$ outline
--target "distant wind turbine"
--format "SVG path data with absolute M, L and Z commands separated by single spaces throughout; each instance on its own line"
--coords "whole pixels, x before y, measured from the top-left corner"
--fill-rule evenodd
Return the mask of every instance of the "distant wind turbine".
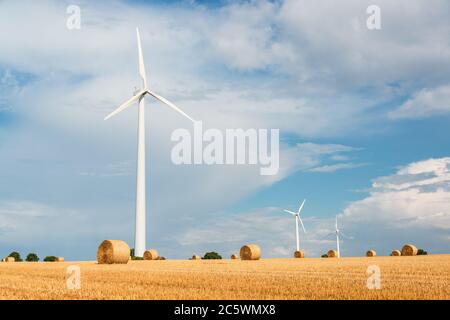
M 163 97 L 149 90 L 147 83 L 145 68 L 140 36 L 138 28 L 136 28 L 138 49 L 139 67 L 139 73 L 142 80 L 142 88 L 132 97 L 119 106 L 115 111 L 106 116 L 104 120 L 106 120 L 119 113 L 138 101 L 138 139 L 137 162 L 136 202 L 136 214 L 135 237 L 135 256 L 142 257 L 146 248 L 146 203 L 145 148 L 145 118 L 144 99 L 147 94 L 153 97 L 176 111 L 190 120 L 194 121 L 192 118 L 172 103 Z
M 350 237 L 346 235 L 340 230 L 339 231 L 338 224 L 338 217 L 336 214 L 335 223 L 335 232 L 336 238 L 337 256 L 339 259 L 340 255 L 340 241 L 339 236 L 341 235 L 349 239 L 353 239 L 353 237 Z
M 304 232 L 306 233 L 306 231 L 303 223 L 301 218 L 300 217 L 300 213 L 305 203 L 306 199 L 304 199 L 297 212 L 294 212 L 286 209 L 283 211 L 291 214 L 295 217 L 296 225 L 296 250 L 299 251 L 300 251 L 299 235 L 299 221 L 301 225 Z

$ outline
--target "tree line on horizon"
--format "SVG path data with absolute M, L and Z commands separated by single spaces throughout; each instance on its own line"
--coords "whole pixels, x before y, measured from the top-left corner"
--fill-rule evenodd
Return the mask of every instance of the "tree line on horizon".
M 28 262 L 38 262 L 40 259 L 36 253 L 30 253 L 26 256 L 25 261 Z M 12 251 L 7 257 L 11 257 L 15 259 L 13 260 L 16 262 L 23 262 L 23 260 L 21 257 L 20 253 L 16 251 Z M 43 261 L 46 262 L 55 262 L 57 259 L 57 257 L 55 256 L 46 256 Z

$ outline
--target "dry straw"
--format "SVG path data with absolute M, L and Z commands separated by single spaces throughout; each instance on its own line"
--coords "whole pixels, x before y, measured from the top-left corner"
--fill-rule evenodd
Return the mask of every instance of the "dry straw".
M 330 258 L 334 258 L 337 257 L 337 251 L 335 250 L 330 250 L 327 252 L 327 256 Z
M 376 251 L 374 250 L 369 250 L 366 252 L 366 256 L 369 257 L 375 257 L 376 255 Z
M 128 263 L 130 256 L 130 249 L 126 242 L 119 240 L 104 240 L 100 245 L 97 252 L 97 260 L 99 264 L 124 264 Z
M 153 249 L 149 250 L 146 250 L 144 253 L 144 260 L 158 260 L 159 256 L 157 250 Z
M 295 251 L 294 256 L 296 258 L 304 258 L 305 256 L 305 255 L 304 251 L 300 250 L 299 251 Z
M 192 260 L 201 260 L 201 257 L 198 255 L 193 255 L 191 259 Z
M 56 257 L 55 262 L 64 262 L 65 261 L 64 257 Z
M 13 257 L 6 257 L 5 260 L 5 262 L 15 262 L 15 258 Z
M 261 251 L 260 247 L 256 244 L 251 244 L 247 245 L 244 245 L 240 250 L 240 258 L 243 260 L 259 260 L 261 257 Z
M 402 256 L 413 256 L 417 255 L 418 249 L 413 245 L 411 244 L 407 244 L 403 246 L 401 253 Z
M 401 251 L 399 250 L 394 250 L 391 252 L 391 256 L 401 256 Z
M 231 257 L 232 260 L 237 260 L 238 258 L 237 254 L 232 254 Z

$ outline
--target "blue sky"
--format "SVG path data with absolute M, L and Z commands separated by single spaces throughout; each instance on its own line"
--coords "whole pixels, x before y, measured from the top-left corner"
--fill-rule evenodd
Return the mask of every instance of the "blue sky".
M 335 245 L 326 235 L 332 230 L 334 216 L 340 214 L 341 228 L 356 239 L 343 241 L 343 255 L 359 255 L 372 247 L 384 255 L 408 241 L 435 253 L 448 251 L 450 240 L 450 168 L 449 151 L 450 75 L 449 4 L 445 1 L 398 1 L 380 1 L 382 30 L 367 30 L 366 25 L 368 1 L 346 0 L 339 5 L 329 2 L 287 1 L 152 2 L 136 1 L 113 1 L 101 4 L 84 1 L 57 2 L 7 1 L 0 2 L 0 181 L 0 256 L 18 249 L 23 255 L 34 250 L 40 255 L 61 255 L 69 259 L 93 259 L 100 240 L 117 237 L 133 245 L 137 113 L 133 108 L 105 123 L 102 118 L 130 95 L 139 83 L 134 28 L 140 26 L 150 86 L 211 128 L 279 128 L 281 135 L 281 172 L 275 177 L 262 177 L 255 166 L 174 166 L 170 161 L 171 131 L 190 124 L 157 103 L 149 103 L 147 123 L 148 245 L 169 258 L 183 258 L 213 250 L 228 256 L 246 242 L 260 242 L 265 256 L 291 257 L 295 246 L 294 221 L 280 211 L 285 208 L 295 209 L 303 198 L 308 199 L 303 213 L 308 233 L 300 240 L 308 256 L 318 256 Z M 78 4 L 81 10 L 81 30 L 66 29 L 67 5 Z

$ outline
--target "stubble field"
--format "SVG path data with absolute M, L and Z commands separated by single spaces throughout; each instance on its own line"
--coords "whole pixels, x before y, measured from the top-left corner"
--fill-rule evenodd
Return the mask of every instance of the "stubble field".
M 350 258 L 265 259 L 257 261 L 221 260 L 203 260 L 199 261 L 177 260 L 155 261 L 131 261 L 126 265 L 99 265 L 95 262 L 33 263 L 0 263 L 0 299 L 450 299 L 450 255 L 429 255 L 431 256 L 397 257 Z M 66 281 L 68 276 L 65 270 L 72 265 L 80 266 L 81 273 L 81 290 L 67 289 Z M 380 268 L 381 289 L 367 289 L 367 279 L 371 276 L 365 272 L 370 265 L 376 265 Z

